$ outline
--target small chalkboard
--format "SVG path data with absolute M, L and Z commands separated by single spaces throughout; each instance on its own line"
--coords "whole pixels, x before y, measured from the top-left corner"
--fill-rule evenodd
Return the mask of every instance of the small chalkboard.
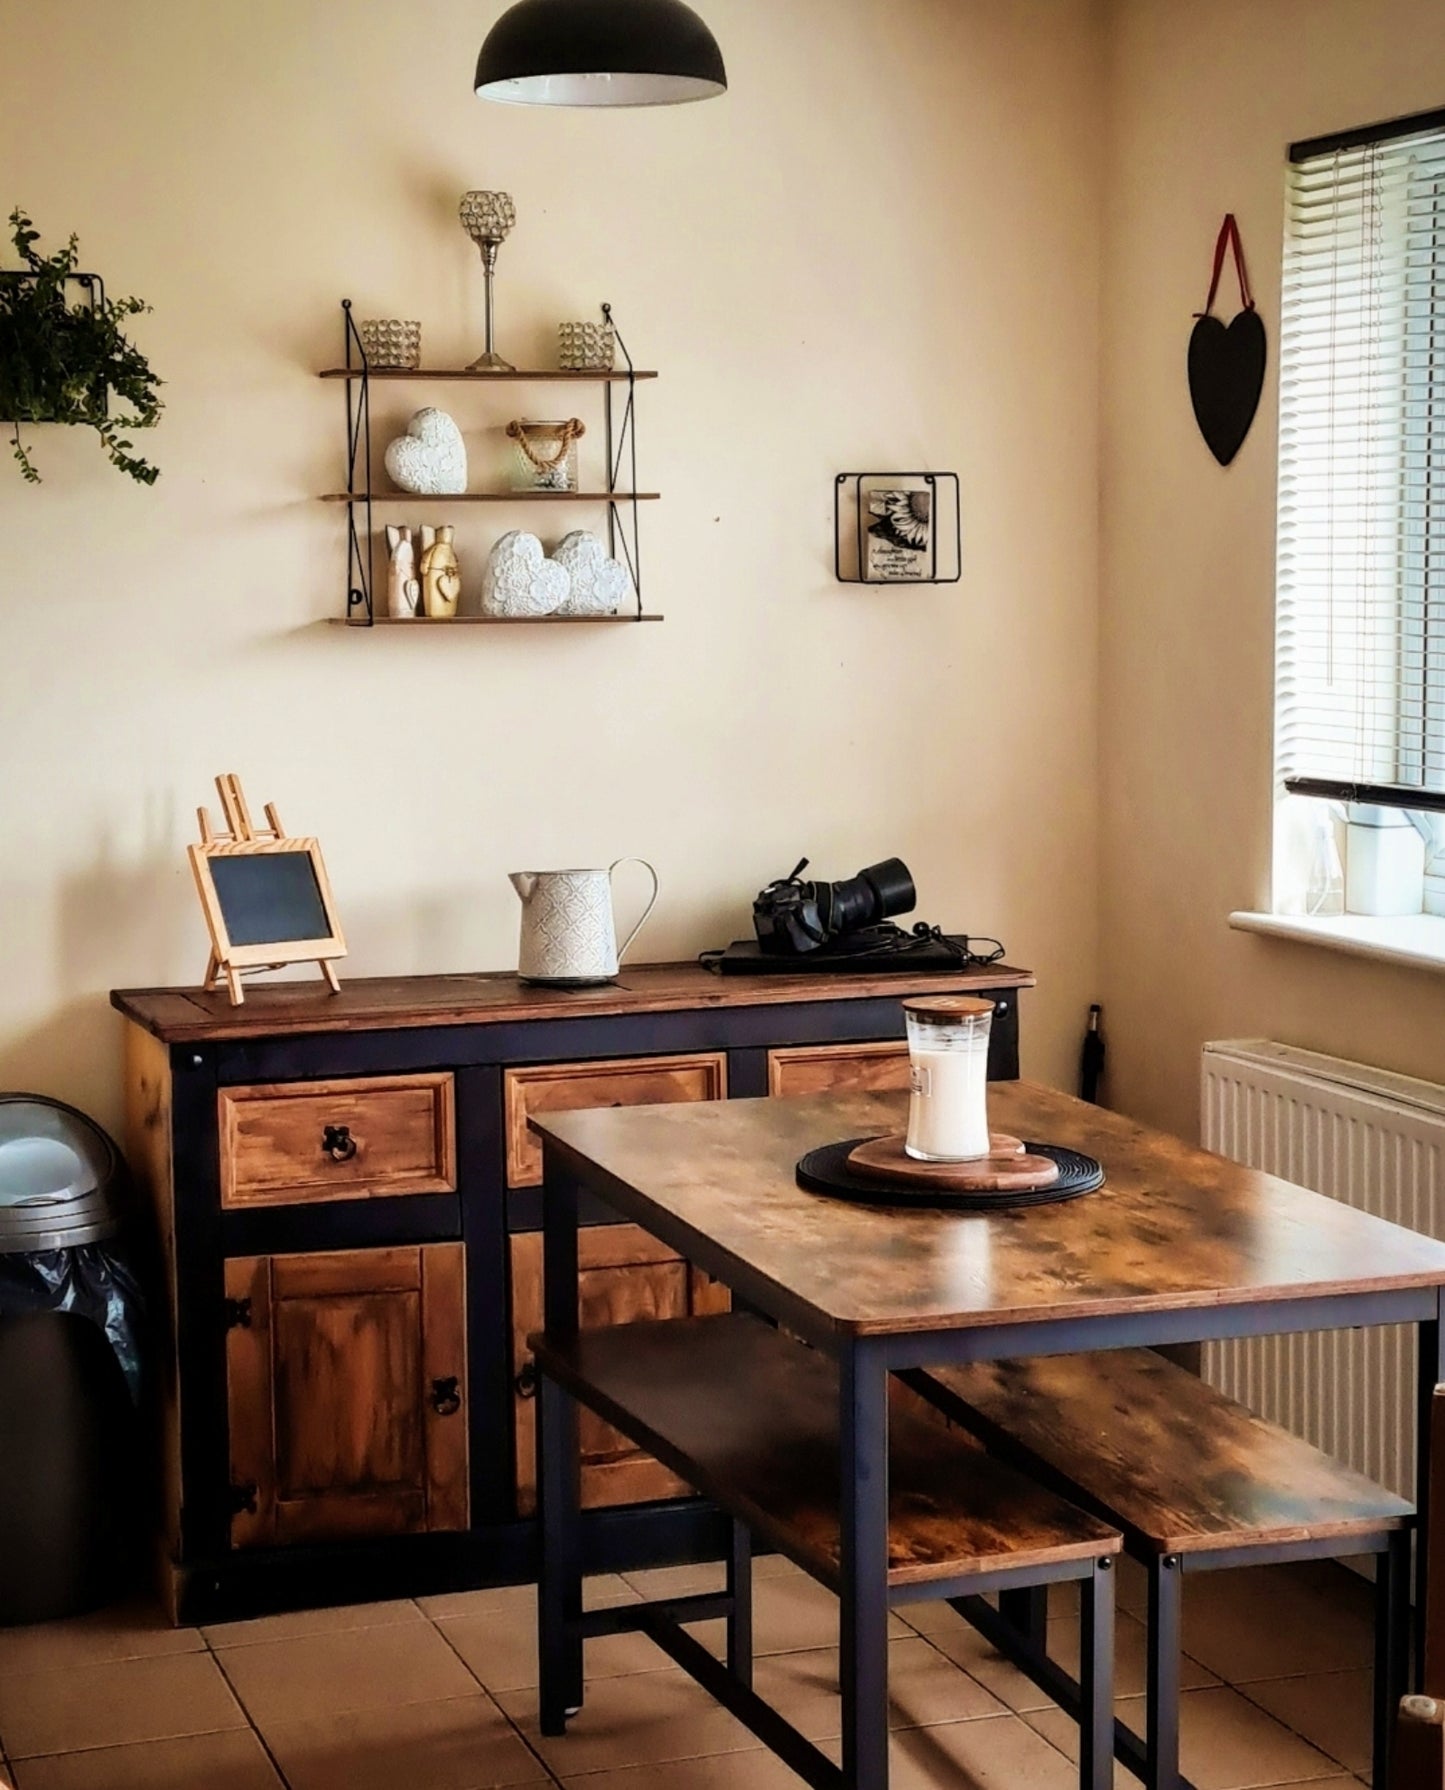
M 234 1004 L 242 1003 L 241 973 L 309 960 L 317 962 L 334 993 L 340 988 L 331 960 L 345 955 L 346 948 L 334 914 L 330 889 L 317 840 L 285 837 L 273 805 L 266 805 L 267 828 L 253 827 L 238 778 L 230 773 L 216 779 L 229 832 L 217 832 L 204 808 L 199 811 L 202 840 L 188 849 L 212 944 L 206 987 L 224 978 Z
M 331 927 L 309 850 L 274 850 L 252 856 L 213 856 L 209 869 L 230 942 L 234 946 L 269 945 L 281 942 L 328 939 Z

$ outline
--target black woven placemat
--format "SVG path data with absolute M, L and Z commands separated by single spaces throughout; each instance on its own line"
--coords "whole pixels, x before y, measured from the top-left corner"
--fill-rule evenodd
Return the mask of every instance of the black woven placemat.
M 798 1184 L 809 1191 L 873 1205 L 976 1211 L 1025 1207 L 1064 1202 L 1099 1188 L 1105 1180 L 1104 1170 L 1098 1160 L 1064 1147 L 1031 1141 L 1024 1142 L 1026 1152 L 1056 1161 L 1060 1169 L 1059 1179 L 1048 1188 L 1028 1190 L 951 1191 L 934 1187 L 913 1188 L 860 1173 L 849 1165 L 848 1156 L 865 1139 L 857 1136 L 810 1151 L 795 1165 Z

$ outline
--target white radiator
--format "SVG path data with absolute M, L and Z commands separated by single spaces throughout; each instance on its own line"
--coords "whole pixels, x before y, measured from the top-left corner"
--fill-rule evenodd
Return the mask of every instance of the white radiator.
M 1202 1140 L 1209 1149 L 1436 1238 L 1445 1238 L 1445 1088 L 1322 1055 L 1257 1039 L 1207 1043 L 1202 1054 Z M 1414 1330 L 1410 1325 L 1205 1344 L 1203 1372 L 1213 1385 L 1405 1497 L 1414 1496 Z

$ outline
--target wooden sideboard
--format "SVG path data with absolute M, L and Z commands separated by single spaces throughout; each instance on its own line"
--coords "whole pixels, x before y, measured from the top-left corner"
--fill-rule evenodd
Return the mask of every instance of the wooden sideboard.
M 982 992 L 997 1001 L 989 1074 L 1018 1075 L 1018 995 L 1034 978 L 1007 966 L 943 976 L 721 978 L 684 963 L 624 969 L 617 984 L 571 991 L 526 986 L 509 974 L 349 981 L 338 996 L 306 983 L 254 987 L 238 1009 L 223 994 L 179 989 L 116 992 L 112 1002 L 126 1018 L 127 1152 L 152 1212 L 167 1283 L 164 1407 L 165 1587 L 176 1620 L 215 1621 L 268 1610 L 451 1590 L 531 1578 L 535 1556 L 534 1375 L 524 1339 L 541 1323 L 540 1155 L 528 1115 L 577 1108 L 906 1086 L 901 997 L 917 992 Z M 589 1571 L 699 1557 L 717 1549 L 722 1533 L 713 1511 L 601 1421 L 589 1419 L 582 1440 Z M 595 1205 L 582 1249 L 584 1322 L 596 1325 L 725 1309 L 726 1293 L 647 1234 Z

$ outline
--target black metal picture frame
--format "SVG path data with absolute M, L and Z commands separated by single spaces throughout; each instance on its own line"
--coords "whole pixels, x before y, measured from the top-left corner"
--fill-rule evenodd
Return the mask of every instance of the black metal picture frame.
M 959 476 L 954 472 L 892 471 L 841 472 L 835 479 L 835 576 L 839 582 L 896 588 L 925 584 L 956 584 L 962 579 L 961 486 Z M 901 485 L 908 481 L 925 487 L 932 496 L 927 575 L 894 580 L 867 575 L 865 496 L 870 488 L 885 488 L 889 481 Z M 950 569 L 940 570 L 939 539 L 946 528 L 939 497 L 951 495 L 952 555 L 945 563 Z M 853 525 L 851 542 L 845 544 L 845 523 L 849 519 Z

